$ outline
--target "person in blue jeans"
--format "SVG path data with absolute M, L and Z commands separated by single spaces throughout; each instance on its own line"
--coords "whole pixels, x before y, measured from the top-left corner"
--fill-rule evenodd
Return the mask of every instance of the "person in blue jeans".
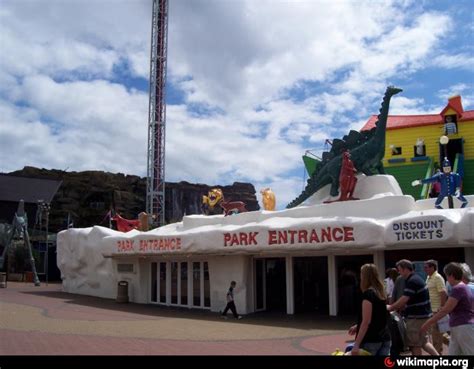
M 388 356 L 390 353 L 391 341 L 389 329 L 389 316 L 386 307 L 386 296 L 383 283 L 379 276 L 377 268 L 374 264 L 366 264 L 361 267 L 361 278 L 360 287 L 362 291 L 362 308 L 358 315 L 358 322 L 349 329 L 349 335 L 356 335 L 355 343 L 351 351 L 351 355 L 360 355 L 360 348 L 374 355 Z

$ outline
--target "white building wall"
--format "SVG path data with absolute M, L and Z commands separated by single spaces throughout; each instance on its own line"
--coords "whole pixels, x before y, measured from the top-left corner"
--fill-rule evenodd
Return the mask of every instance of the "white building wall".
M 385 261 L 384 250 L 377 250 L 379 251 L 375 251 L 373 255 L 374 260 L 374 264 L 375 264 L 379 272 L 379 275 L 382 280 L 384 280 L 385 276 L 385 272 L 386 268 L 385 265 Z
M 364 179 L 366 186 L 362 186 L 362 179 L 358 184 L 360 201 L 338 202 L 324 205 L 312 200 L 314 205 L 305 206 L 279 211 L 248 212 L 229 217 L 217 216 L 186 216 L 181 223 L 171 224 L 149 232 L 134 231 L 122 233 L 98 226 L 84 229 L 69 229 L 58 234 L 57 263 L 60 270 L 65 292 L 116 299 L 117 293 L 117 283 L 122 280 L 129 282 L 129 298 L 131 302 L 150 303 L 150 260 L 183 261 L 207 261 L 209 265 L 211 310 L 220 311 L 226 304 L 226 293 L 232 280 L 236 280 L 235 301 L 239 313 L 246 314 L 255 311 L 254 290 L 253 257 L 242 253 L 248 253 L 263 257 L 277 252 L 287 257 L 287 310 L 291 315 L 294 303 L 291 259 L 295 255 L 328 255 L 329 314 L 337 315 L 337 275 L 335 259 L 339 254 L 374 254 L 374 260 L 382 276 L 385 268 L 383 251 L 402 249 L 464 247 L 466 261 L 474 270 L 474 196 L 469 199 L 470 203 L 467 209 L 449 209 L 440 211 L 433 208 L 432 200 L 414 202 L 413 197 L 400 195 L 398 186 L 390 176 L 372 176 Z M 333 240 L 309 240 L 312 231 L 321 238 L 321 231 L 327 229 L 339 230 L 333 234 Z M 117 263 L 134 263 L 133 272 L 120 274 L 117 270 Z M 290 239 L 277 242 L 276 231 L 283 231 Z M 170 297 L 170 268 L 167 268 L 168 278 L 167 293 Z M 188 284 L 191 292 L 191 269 L 190 265 Z M 300 230 L 305 236 L 300 238 Z
M 150 272 L 149 263 L 145 258 L 128 258 L 126 259 L 117 259 L 113 260 L 113 268 L 117 281 L 117 286 L 120 281 L 124 281 L 128 282 L 128 293 L 130 302 L 139 303 L 148 303 L 149 301 Z M 133 264 L 133 272 L 121 273 L 118 270 L 118 264 Z M 111 291 L 112 298 L 115 298 L 117 294 L 117 287 Z
M 66 292 L 108 298 L 116 298 L 117 288 L 117 276 L 114 269 L 112 258 L 103 258 L 103 251 L 101 243 L 104 237 L 108 235 L 108 229 L 100 227 L 92 227 L 94 228 L 70 229 L 58 233 L 57 240 L 57 263 L 58 267 L 61 271 L 61 276 L 64 292 Z
M 151 291 L 150 288 L 151 274 L 150 276 L 151 270 L 151 265 L 148 259 L 140 258 L 138 261 L 138 272 L 139 270 L 138 279 L 138 283 L 134 297 L 136 297 L 136 303 L 148 303 L 150 300 L 150 295 Z
M 232 281 L 236 281 L 237 284 L 234 290 L 234 298 L 238 314 L 246 314 L 250 312 L 250 306 L 249 297 L 253 291 L 251 277 L 251 258 L 248 256 L 238 256 L 217 256 L 209 258 L 209 265 L 211 292 L 211 311 L 217 312 L 224 309 L 226 305 L 226 295 Z
M 328 255 L 328 282 L 329 304 L 329 316 L 337 316 L 338 311 L 337 306 L 338 306 L 337 295 L 337 270 L 336 266 L 335 255 Z

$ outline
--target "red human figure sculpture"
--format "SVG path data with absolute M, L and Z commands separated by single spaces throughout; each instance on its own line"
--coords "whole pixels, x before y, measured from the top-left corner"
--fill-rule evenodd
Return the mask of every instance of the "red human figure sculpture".
M 338 201 L 357 200 L 359 199 L 353 197 L 353 195 L 357 181 L 356 175 L 357 171 L 354 166 L 353 162 L 350 159 L 350 154 L 348 150 L 343 153 L 339 182 L 340 180 L 340 197 Z
M 339 199 L 330 201 L 326 201 L 323 203 L 329 203 L 338 201 L 357 200 L 359 198 L 354 198 L 353 194 L 357 181 L 356 175 L 357 171 L 353 163 L 350 159 L 350 154 L 347 149 L 342 155 L 342 161 L 341 168 L 339 176 L 340 190 L 340 194 Z

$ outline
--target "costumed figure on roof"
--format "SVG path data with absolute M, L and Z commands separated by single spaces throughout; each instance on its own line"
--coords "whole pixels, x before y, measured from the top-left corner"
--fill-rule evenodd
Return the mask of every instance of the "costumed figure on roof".
M 273 211 L 275 210 L 276 202 L 275 195 L 273 191 L 269 187 L 262 189 L 260 192 L 262 196 L 262 200 L 264 207 L 265 210 L 269 211 Z
M 353 163 L 350 158 L 350 154 L 349 150 L 343 151 L 341 168 L 339 176 L 340 190 L 340 196 L 338 200 L 334 200 L 337 201 L 358 200 L 358 198 L 354 198 L 353 195 L 357 181 L 357 176 L 356 178 L 357 171 Z M 325 201 L 325 203 L 329 203 L 333 201 Z
M 245 207 L 245 203 L 238 201 L 225 201 L 224 196 L 222 190 L 218 188 L 215 188 L 208 191 L 208 196 L 203 196 L 202 206 L 202 210 L 203 214 L 207 215 L 211 215 L 222 214 L 223 209 L 225 216 L 236 214 L 248 211 Z
M 468 202 L 462 194 L 461 191 L 461 184 L 462 180 L 460 174 L 452 172 L 451 164 L 447 158 L 445 158 L 442 165 L 442 172 L 437 173 L 434 175 L 432 177 L 420 180 L 419 179 L 412 182 L 412 186 L 415 186 L 423 184 L 440 182 L 441 188 L 440 192 L 435 203 L 435 207 L 438 209 L 443 209 L 441 205 L 443 199 L 447 196 L 455 196 L 462 203 L 461 208 L 465 208 L 467 206 Z
M 245 212 L 247 212 L 247 210 L 245 206 L 245 203 L 241 201 L 225 201 L 223 200 L 220 204 L 220 205 L 224 211 L 225 216 L 233 215 Z
M 116 224 L 116 229 L 120 232 L 124 232 L 124 233 L 128 232 L 132 230 L 147 231 L 149 230 L 148 219 L 148 213 L 142 212 L 138 215 L 138 219 L 131 220 L 123 218 L 120 214 L 111 210 L 107 213 L 106 217 L 110 217 L 110 221 L 114 221 Z
M 202 200 L 202 210 L 203 214 L 207 215 L 211 215 L 222 214 L 222 209 L 220 205 L 224 198 L 222 190 L 218 188 L 214 188 L 208 191 L 208 196 L 203 195 Z

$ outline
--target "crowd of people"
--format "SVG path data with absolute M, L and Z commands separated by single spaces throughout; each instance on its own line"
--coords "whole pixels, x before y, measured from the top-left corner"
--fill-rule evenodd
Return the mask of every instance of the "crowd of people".
M 424 264 L 424 270 L 427 276 L 425 280 L 416 272 L 413 263 L 405 258 L 396 262 L 396 268 L 386 269 L 386 277 L 383 281 L 375 264 L 364 264 L 360 271 L 360 288 L 362 292 L 362 305 L 359 311 L 357 323 L 350 327 L 349 334 L 355 336 L 355 342 L 347 348 L 347 354 L 356 355 L 399 355 L 409 351 L 413 355 L 422 355 L 422 350 L 431 355 L 445 355 L 443 348 L 445 341 L 449 342 L 447 355 L 474 355 L 474 281 L 470 267 L 465 263 L 450 262 L 443 269 L 446 281 L 438 271 L 438 264 L 436 260 L 427 260 Z M 231 310 L 235 319 L 243 318 L 237 313 L 234 301 L 234 290 L 236 282 L 232 281 L 226 295 L 227 305 L 220 315 L 227 319 L 227 311 Z
M 438 271 L 438 263 L 434 260 L 428 260 L 423 264 L 427 277 L 425 281 L 416 271 L 411 261 L 403 259 L 396 263 L 396 268 L 387 269 L 385 281 L 381 279 L 375 264 L 366 264 L 361 267 L 360 278 L 360 287 L 362 291 L 362 304 L 357 323 L 349 328 L 349 334 L 355 335 L 355 341 L 351 349 L 352 356 L 367 353 L 374 355 L 397 355 L 408 350 L 414 355 L 421 355 L 423 350 L 431 355 L 443 355 L 443 341 L 449 341 L 448 355 L 474 355 L 474 283 L 470 268 L 467 264 L 451 262 L 444 267 L 443 271 L 447 282 Z

